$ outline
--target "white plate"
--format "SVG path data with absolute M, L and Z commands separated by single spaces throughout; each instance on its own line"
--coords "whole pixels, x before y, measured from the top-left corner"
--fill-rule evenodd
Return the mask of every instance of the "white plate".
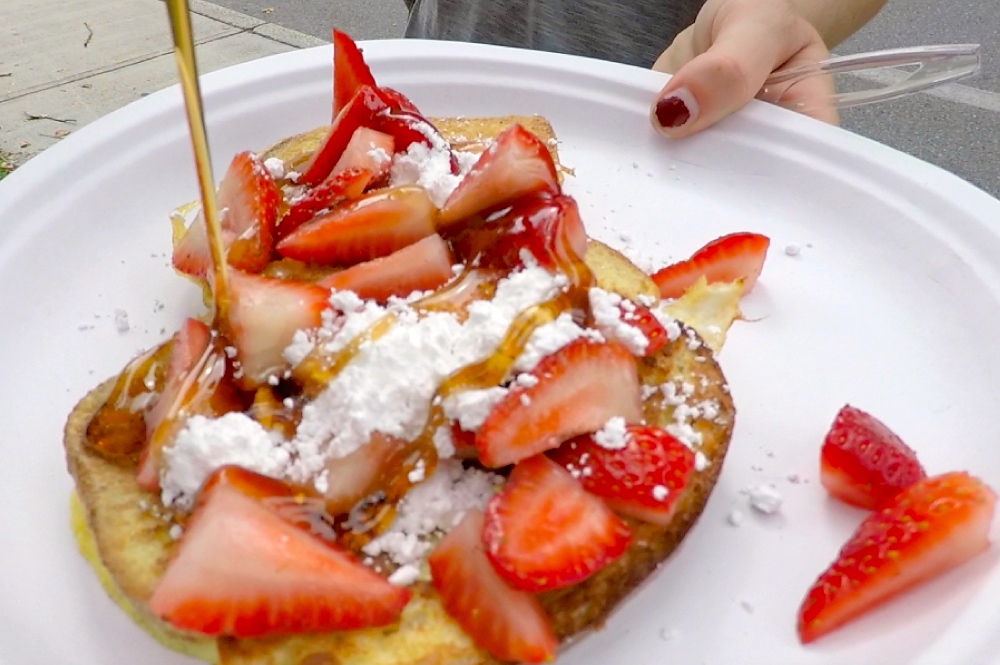
M 673 558 L 615 614 L 604 630 L 571 646 L 559 663 L 925 663 L 982 664 L 1000 651 L 1000 571 L 988 555 L 806 649 L 795 640 L 795 616 L 804 593 L 863 516 L 826 498 L 817 478 L 819 444 L 837 409 L 847 401 L 875 413 L 917 449 L 929 472 L 968 468 L 1000 488 L 1000 457 L 994 437 L 1000 396 L 1000 233 L 1000 202 L 936 168 L 837 129 L 759 103 L 700 137 L 671 144 L 649 129 L 646 106 L 664 77 L 644 70 L 559 56 L 449 43 L 382 42 L 364 45 L 379 83 L 400 88 L 429 115 L 543 114 L 556 126 L 563 161 L 577 170 L 566 187 L 577 196 L 592 234 L 643 255 L 657 265 L 684 256 L 711 238 L 737 229 L 763 232 L 773 239 L 772 253 L 746 312 L 762 320 L 736 324 L 721 358 L 739 410 L 730 456 L 704 516 Z M 200 307 L 198 293 L 170 271 L 168 211 L 197 194 L 178 90 L 172 89 L 146 98 L 78 132 L 0 182 L 0 364 L 5 374 L 0 403 L 0 506 L 0 659 L 3 663 L 160 664 L 185 662 L 154 643 L 111 604 L 75 548 L 66 522 L 70 484 L 60 447 L 63 418 L 87 390 L 116 371 L 139 349 L 154 344 Z M 209 75 L 203 82 L 217 172 L 237 150 L 263 148 L 278 139 L 329 120 L 330 47 L 266 58 Z M 773 482 L 786 499 L 780 515 L 753 515 L 740 489 Z M 120 334 L 113 323 L 116 308 L 127 312 L 132 329 Z M 747 516 L 740 528 L 727 525 L 726 516 L 736 508 Z M 802 246 L 800 257 L 782 253 L 789 243 Z

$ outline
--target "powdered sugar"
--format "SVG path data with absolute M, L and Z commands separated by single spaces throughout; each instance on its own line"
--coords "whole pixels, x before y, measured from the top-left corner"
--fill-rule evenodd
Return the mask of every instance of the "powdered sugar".
M 628 323 L 627 318 L 629 314 L 628 306 L 631 305 L 631 312 L 635 311 L 634 304 L 617 294 L 594 287 L 589 290 L 589 299 L 594 320 L 597 327 L 607 338 L 616 340 L 623 344 L 633 354 L 639 356 L 644 354 L 649 344 L 647 337 L 635 326 Z
M 282 439 L 245 414 L 230 413 L 214 419 L 201 416 L 192 416 L 170 446 L 163 449 L 164 469 L 161 479 L 163 505 L 186 509 L 208 476 L 220 466 L 232 464 L 269 476 L 281 478 L 291 458 Z
M 547 324 L 540 326 L 532 332 L 522 352 L 513 365 L 514 370 L 520 372 L 526 372 L 535 368 L 541 359 L 557 351 L 576 339 L 583 337 L 600 342 L 605 341 L 600 332 L 579 326 L 568 312 L 563 312 L 554 320 Z
M 407 566 L 418 564 L 433 546 L 433 538 L 448 531 L 462 519 L 467 511 L 473 508 L 483 508 L 495 489 L 503 483 L 503 477 L 473 468 L 464 468 L 459 460 L 441 460 L 434 474 L 423 483 L 411 489 L 399 504 L 396 519 L 388 530 L 361 548 L 363 553 L 372 557 L 385 554 L 396 564 Z
M 602 428 L 594 433 L 593 438 L 594 442 L 599 446 L 608 450 L 622 450 L 627 446 L 628 440 L 625 420 L 621 417 L 616 416 L 609 419 Z
M 397 303 L 393 311 L 398 321 L 380 338 L 362 345 L 357 354 L 316 398 L 303 408 L 302 419 L 291 445 L 297 456 L 290 469 L 291 478 L 297 482 L 307 482 L 322 470 L 326 459 L 346 456 L 367 442 L 375 430 L 407 441 L 415 438 L 424 426 L 433 394 L 444 379 L 459 368 L 481 361 L 494 351 L 515 316 L 528 307 L 552 298 L 566 283 L 566 279 L 539 268 L 529 268 L 513 273 L 499 282 L 493 300 L 471 302 L 465 323 L 448 313 L 436 312 L 419 315 L 407 306 Z M 331 322 L 338 332 L 320 330 L 319 337 L 330 335 L 324 346 L 346 344 L 350 338 L 342 331 L 355 328 L 352 318 L 360 316 L 370 321 L 378 317 L 367 302 L 360 311 L 344 312 L 342 321 Z
M 440 208 L 478 158 L 477 155 L 468 156 L 460 151 L 456 151 L 455 155 L 459 165 L 459 174 L 452 174 L 452 152 L 446 143 L 442 143 L 436 133 L 432 130 L 424 133 L 430 137 L 436 137 L 430 146 L 421 142 L 412 143 L 405 152 L 396 155 L 390 168 L 390 185 L 395 186 L 416 184 L 424 188 L 435 205 Z
M 461 392 L 449 396 L 444 400 L 442 405 L 445 415 L 452 420 L 457 420 L 462 429 L 468 431 L 476 431 L 485 420 L 494 406 L 505 397 L 508 392 L 506 388 L 500 386 L 479 390 L 473 390 Z

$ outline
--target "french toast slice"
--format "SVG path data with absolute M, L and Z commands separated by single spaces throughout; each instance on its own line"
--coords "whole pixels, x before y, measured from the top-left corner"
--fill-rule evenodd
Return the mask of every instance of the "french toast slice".
M 167 647 L 205 661 L 233 665 L 476 665 L 497 662 L 480 649 L 445 612 L 431 585 L 419 581 L 413 588 L 414 596 L 396 624 L 385 627 L 326 634 L 297 635 L 251 639 L 213 638 L 177 631 L 146 610 L 146 604 L 172 553 L 169 518 L 156 495 L 139 488 L 132 466 L 114 464 L 85 446 L 85 427 L 112 389 L 111 379 L 84 396 L 67 420 L 64 442 L 69 470 L 77 485 L 73 507 L 75 535 L 82 551 L 97 572 L 108 592 L 139 625 Z M 599 626 L 630 591 L 647 579 L 677 546 L 701 514 L 720 473 L 731 435 L 735 412 L 721 368 L 692 328 L 683 325 L 683 334 L 652 357 L 639 361 L 640 380 L 651 389 L 672 382 L 678 391 L 649 390 L 643 406 L 648 424 L 666 427 L 676 423 L 677 400 L 666 395 L 683 395 L 687 405 L 710 403 L 715 407 L 687 423 L 702 437 L 699 449 L 707 462 L 703 470 L 694 474 L 679 498 L 673 520 L 666 527 L 629 520 L 634 538 L 624 556 L 578 585 L 540 595 L 540 601 L 550 617 L 556 635 L 563 640 Z M 657 289 L 648 277 L 616 251 L 592 239 L 585 259 L 602 287 L 632 298 L 642 295 L 655 297 Z M 554 133 L 544 118 L 432 120 L 454 145 L 481 146 L 514 121 L 528 127 L 555 152 Z M 291 163 L 316 147 L 323 134 L 322 129 L 287 139 L 261 154 Z

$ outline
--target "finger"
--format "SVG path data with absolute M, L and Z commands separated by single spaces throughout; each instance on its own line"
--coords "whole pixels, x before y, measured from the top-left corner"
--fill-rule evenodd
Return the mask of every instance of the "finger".
M 813 36 L 804 28 L 808 25 L 792 14 L 779 12 L 762 12 L 757 16 L 734 12 L 716 22 L 716 33 L 711 47 L 680 68 L 660 93 L 651 108 L 651 120 L 664 135 L 680 138 L 705 129 L 743 106 L 756 95 L 772 71 L 811 43 Z

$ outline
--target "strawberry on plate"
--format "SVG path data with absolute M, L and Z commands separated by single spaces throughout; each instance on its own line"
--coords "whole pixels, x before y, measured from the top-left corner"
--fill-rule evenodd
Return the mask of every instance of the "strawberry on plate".
M 392 296 L 404 297 L 416 291 L 433 290 L 445 284 L 452 276 L 452 259 L 447 243 L 436 233 L 385 256 L 362 263 L 332 274 L 317 283 L 321 286 L 332 289 L 355 291 L 360 298 L 371 298 L 382 301 Z
M 340 158 L 332 170 L 332 177 L 348 169 L 363 169 L 372 173 L 371 180 L 375 182 L 379 181 L 388 173 L 394 152 L 395 141 L 389 134 L 365 127 L 359 127 L 353 134 Z
M 825 489 L 833 496 L 847 503 L 863 508 L 873 509 L 902 490 L 923 479 L 926 475 L 914 452 L 901 439 L 879 420 L 867 413 L 846 404 L 838 413 L 823 443 L 821 455 L 821 481 Z
M 558 642 L 548 618 L 537 599 L 531 594 L 511 588 L 497 573 L 483 551 L 481 540 L 483 512 L 473 508 L 438 544 L 428 559 L 433 584 L 446 611 L 478 645 L 498 660 L 531 663 L 549 662 L 555 658 Z
M 864 521 L 840 552 L 836 560 L 818 579 L 807 595 L 799 611 L 798 634 L 803 643 L 812 642 L 920 582 L 943 573 L 985 551 L 989 546 L 989 532 L 997 496 L 988 486 L 964 472 L 954 472 L 921 480 L 900 492 Z
M 325 264 L 350 264 L 382 257 L 435 233 L 435 222 L 437 211 L 424 189 L 418 186 L 404 186 L 374 192 L 320 216 L 300 227 L 277 244 L 277 251 L 284 257 L 304 261 Z
M 290 202 L 288 210 L 278 224 L 275 235 L 278 242 L 318 215 L 329 211 L 341 204 L 360 197 L 373 179 L 373 173 L 367 169 L 355 168 L 347 168 L 331 176 L 315 187 L 309 189 L 300 197 Z
M 364 59 L 360 49 L 350 36 L 334 28 L 332 35 L 334 64 L 333 97 L 334 102 L 332 118 L 335 118 L 342 108 L 347 105 L 360 87 L 365 85 L 375 88 L 376 83 L 371 71 Z
M 176 628 L 206 635 L 245 638 L 284 634 L 346 630 L 385 625 L 395 621 L 410 598 L 410 590 L 392 585 L 355 559 L 350 553 L 288 522 L 263 502 L 257 488 L 247 491 L 244 483 L 216 482 L 200 493 L 197 503 L 174 554 L 148 602 L 149 610 Z
M 532 386 L 515 384 L 501 401 L 495 405 L 477 432 L 476 443 L 482 464 L 491 467 L 502 467 L 556 447 L 569 438 L 600 429 L 612 417 L 621 417 L 628 423 L 638 423 L 642 417 L 641 395 L 635 357 L 618 342 L 597 342 L 584 338 L 578 338 L 542 360 L 530 374 L 539 380 Z
M 563 468 L 542 454 L 517 463 L 504 488 L 492 497 L 486 507 L 482 538 L 487 556 L 499 574 L 516 589 L 532 592 L 539 592 L 561 588 L 581 582 L 622 555 L 631 540 L 631 530 L 599 498 L 590 494 Z
M 141 454 L 137 471 L 137 483 L 149 491 L 158 491 L 163 449 L 171 443 L 191 415 L 219 416 L 231 411 L 243 410 L 244 402 L 234 382 L 231 367 L 219 343 L 207 325 L 195 319 L 187 319 L 175 336 L 165 376 L 163 390 L 146 414 L 147 442 Z
M 587 491 L 600 497 L 617 512 L 648 522 L 665 525 L 672 519 L 677 500 L 688 482 L 694 467 L 694 452 L 663 429 L 649 426 L 630 425 L 625 428 L 625 437 L 612 445 L 606 442 L 599 443 L 600 435 L 584 435 L 571 440 L 549 453 L 550 458 L 569 471 Z
M 524 263 L 523 249 L 527 251 L 539 265 L 551 270 L 559 269 L 571 262 L 581 260 L 586 252 L 588 239 L 575 199 L 565 195 L 554 195 L 546 191 L 525 196 L 513 203 L 509 208 L 490 217 L 480 226 L 471 226 L 455 238 L 456 250 L 468 261 L 479 258 L 479 266 L 507 269 L 522 267 Z
M 665 299 L 678 298 L 703 275 L 710 282 L 734 282 L 741 279 L 744 295 L 751 291 L 762 271 L 770 241 L 768 237 L 755 233 L 741 232 L 727 235 L 712 241 L 698 250 L 688 259 L 668 266 L 654 273 L 652 278 L 659 288 L 661 297 Z
M 248 272 L 261 272 L 271 259 L 281 196 L 272 178 L 259 157 L 250 152 L 241 152 L 234 157 L 219 186 L 217 197 L 223 242 L 229 265 Z M 200 212 L 173 249 L 172 264 L 177 271 L 198 279 L 204 279 L 211 266 L 211 257 L 204 214 Z
M 519 125 L 515 124 L 503 131 L 483 153 L 446 201 L 441 212 L 441 224 L 446 227 L 478 214 L 498 209 L 522 196 L 542 191 L 558 194 L 560 190 L 557 173 L 550 152 L 536 136 Z
M 325 465 L 327 489 L 323 496 L 328 511 L 334 515 L 345 514 L 361 500 L 377 489 L 375 485 L 394 453 L 405 445 L 405 441 L 397 439 L 376 431 L 372 433 L 370 440 L 353 452 L 343 457 L 327 459 Z
M 288 367 L 282 352 L 291 342 L 296 331 L 318 327 L 321 322 L 321 312 L 329 306 L 329 290 L 318 285 L 230 271 L 231 302 L 226 323 L 227 335 L 235 348 L 246 382 L 253 386 L 263 383 Z

